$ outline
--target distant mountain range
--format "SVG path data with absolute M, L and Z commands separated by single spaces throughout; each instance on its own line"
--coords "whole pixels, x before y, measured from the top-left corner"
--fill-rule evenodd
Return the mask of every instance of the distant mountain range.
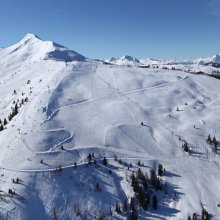
M 118 65 L 132 66 L 147 65 L 151 64 L 152 65 L 157 65 L 161 64 L 166 65 L 191 65 L 195 64 L 200 65 L 207 65 L 220 68 L 220 54 L 216 54 L 216 55 L 209 57 L 198 58 L 190 59 L 150 59 L 152 58 L 144 59 L 138 59 L 129 55 L 126 55 L 120 58 L 115 58 L 113 57 L 109 59 L 106 59 L 103 61 Z

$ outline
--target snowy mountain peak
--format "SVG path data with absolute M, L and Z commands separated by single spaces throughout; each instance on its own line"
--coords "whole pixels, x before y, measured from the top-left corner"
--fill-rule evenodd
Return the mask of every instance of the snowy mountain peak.
M 40 39 L 37 35 L 30 33 L 29 33 L 25 35 L 23 39 L 27 39 L 25 40 L 32 39 Z
M 124 56 L 119 59 L 124 60 L 135 62 L 138 63 L 141 62 L 136 58 L 129 55 L 126 55 Z
M 26 34 L 18 43 L 19 44 L 25 44 L 29 42 L 38 41 L 42 41 L 38 36 L 30 33 Z
M 2 50 L 0 50 L 1 51 L 0 56 L 2 63 L 4 63 L 4 57 L 9 56 L 7 57 L 11 57 L 11 60 L 13 60 L 17 62 L 32 62 L 40 60 L 45 60 L 50 59 L 48 60 L 66 61 L 64 62 L 71 61 L 81 61 L 85 59 L 85 57 L 81 55 L 74 51 L 70 50 L 67 48 L 51 41 L 44 41 L 42 40 L 36 35 L 28 33 L 29 34 L 25 35 L 23 39 L 17 43 L 9 47 Z

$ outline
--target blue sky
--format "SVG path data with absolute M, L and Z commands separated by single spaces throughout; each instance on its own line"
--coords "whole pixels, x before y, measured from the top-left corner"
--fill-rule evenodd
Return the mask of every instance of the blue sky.
M 152 57 L 153 58 L 177 58 L 206 56 L 218 53 L 220 53 L 220 0 L 0 0 L 0 46 L 6 47 L 18 41 L 27 33 L 33 33 L 45 40 L 52 40 L 91 58 L 107 58 L 112 56 L 119 57 L 127 54 L 142 58 Z

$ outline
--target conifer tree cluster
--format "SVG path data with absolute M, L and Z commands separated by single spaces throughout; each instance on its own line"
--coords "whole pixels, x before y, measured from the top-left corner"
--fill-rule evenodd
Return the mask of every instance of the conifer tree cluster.
M 144 210 L 147 210 L 149 205 L 151 204 L 153 209 L 157 209 L 158 199 L 157 200 L 157 195 L 152 193 L 153 191 L 153 187 L 156 191 L 159 190 L 163 190 L 163 185 L 159 177 L 157 177 L 156 172 L 153 170 L 151 170 L 150 175 L 150 179 L 147 174 L 144 174 L 140 168 L 139 168 L 137 172 L 135 174 L 133 173 L 130 178 L 131 178 L 131 185 L 135 193 L 135 197 L 137 201 L 139 206 Z M 158 171 L 159 171 L 161 175 L 164 171 L 162 166 L 161 163 L 158 167 Z
M 2 121 L 0 118 L 0 131 L 2 131 L 6 128 L 5 127 L 8 123 L 10 121 L 15 117 L 18 113 L 19 108 L 26 102 L 28 102 L 28 98 L 27 96 L 24 100 L 23 97 L 20 103 L 18 98 L 16 103 L 16 101 L 13 101 L 13 105 L 15 106 L 11 107 L 11 111 L 8 116 L 8 117 L 3 119 Z
M 210 220 L 210 218 L 211 220 L 210 215 L 207 210 L 203 207 L 202 208 L 201 218 L 200 219 L 200 215 L 196 213 L 193 213 L 192 217 L 190 216 L 189 215 L 188 220 L 199 220 L 197 219 L 206 220 Z

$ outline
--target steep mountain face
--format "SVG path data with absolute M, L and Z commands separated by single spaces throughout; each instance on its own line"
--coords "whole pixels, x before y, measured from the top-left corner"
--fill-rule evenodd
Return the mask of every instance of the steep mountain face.
M 51 42 L 43 41 L 33 35 L 28 35 L 18 43 L 0 51 L 0 144 L 1 148 L 0 159 L 0 219 L 44 220 L 57 219 L 67 220 L 72 219 L 108 219 L 124 220 L 129 219 L 136 208 L 139 219 L 186 219 L 194 213 L 201 219 L 202 211 L 206 210 L 214 220 L 218 220 L 220 215 L 219 202 L 220 163 L 219 124 L 220 89 L 219 80 L 203 75 L 195 75 L 182 71 L 135 67 L 139 61 L 131 57 L 120 58 L 124 63 L 129 62 L 129 66 L 107 65 L 103 62 L 87 59 L 83 56 Z M 134 196 L 134 206 L 131 211 L 128 205 Z M 158 176 L 158 169 L 162 165 L 165 169 Z M 158 201 L 155 208 L 155 195 Z M 159 62 L 156 60 L 148 60 L 148 62 Z M 207 141 L 209 133 L 211 140 Z

